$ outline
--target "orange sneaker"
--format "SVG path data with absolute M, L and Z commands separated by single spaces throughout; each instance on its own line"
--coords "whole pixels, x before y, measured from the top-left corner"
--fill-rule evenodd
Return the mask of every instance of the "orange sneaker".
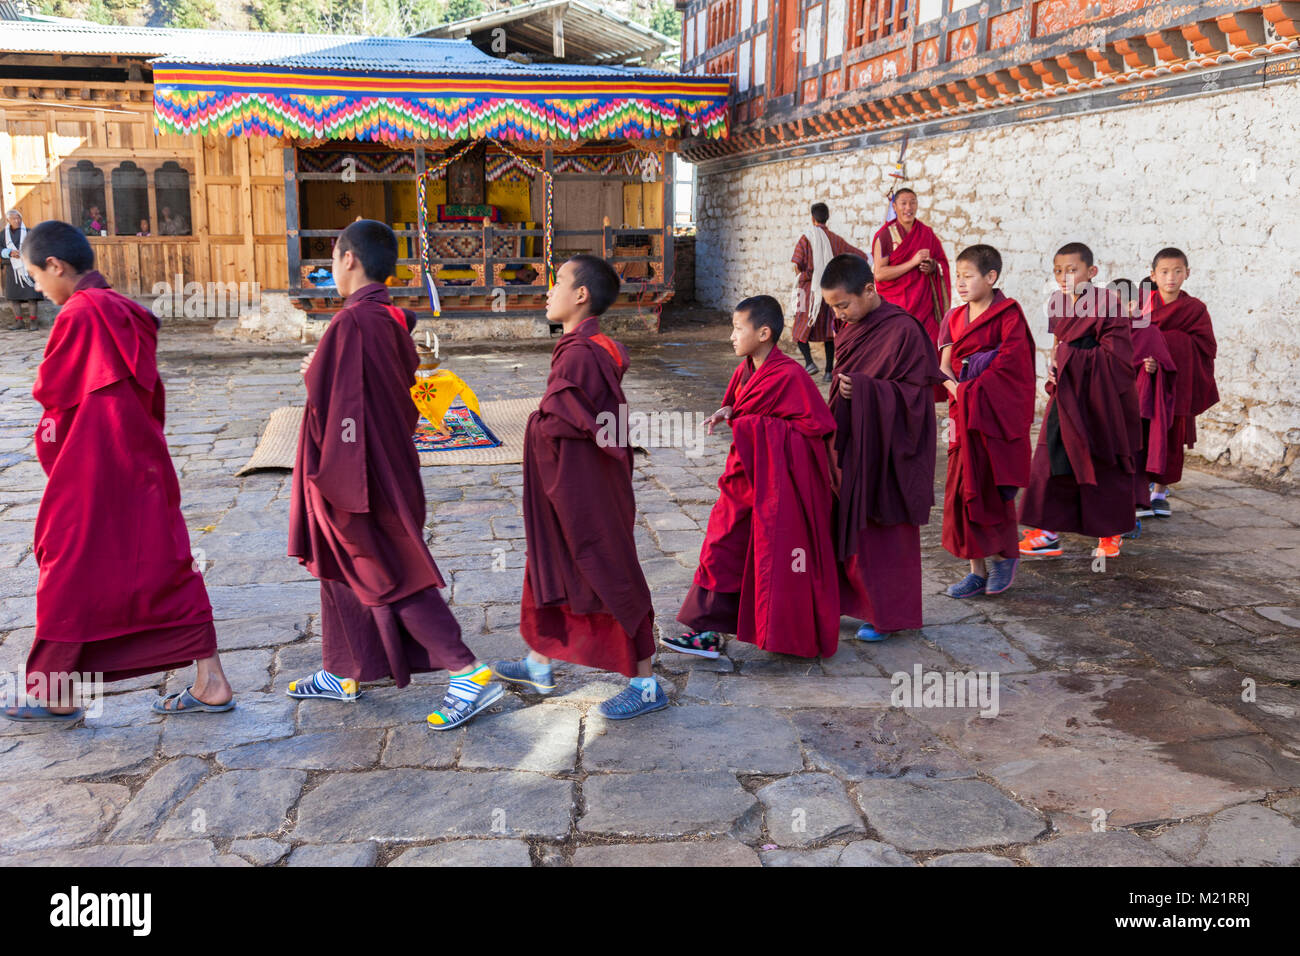
M 1095 557 L 1115 558 L 1120 555 L 1122 540 L 1122 535 L 1115 535 L 1113 536 L 1099 538 L 1099 543 L 1098 548 L 1094 550 L 1093 555 Z
M 1043 530 L 1031 528 L 1026 530 L 1019 544 L 1019 553 L 1024 556 L 1060 556 L 1062 552 L 1059 536 Z

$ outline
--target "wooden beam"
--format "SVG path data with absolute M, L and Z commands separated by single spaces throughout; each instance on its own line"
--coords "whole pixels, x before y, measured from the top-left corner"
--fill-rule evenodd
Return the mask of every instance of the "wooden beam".
M 1056 57 L 1058 65 L 1063 68 L 1070 79 L 1077 81 L 1092 79 L 1095 75 L 1095 68 L 1092 60 L 1082 51 L 1072 51 Z
M 1115 46 L 1118 52 L 1122 55 L 1127 66 L 1131 69 L 1136 69 L 1155 66 L 1155 56 L 1154 52 L 1141 37 L 1134 36 L 1115 40 Z
M 1220 55 L 1228 52 L 1230 41 L 1215 21 L 1207 20 L 1196 23 L 1184 25 L 1180 28 L 1185 38 L 1197 54 L 1204 56 Z
M 1180 30 L 1174 29 L 1167 29 L 1145 34 L 1144 38 L 1147 43 L 1164 62 L 1173 62 L 1187 59 L 1189 47 L 1186 39 Z
M 1030 65 L 1034 72 L 1043 78 L 1044 84 L 1061 85 L 1067 83 L 1067 74 L 1054 59 L 1042 59 L 1034 62 Z
M 568 5 L 560 5 L 551 9 L 552 52 L 555 57 L 560 58 L 565 57 L 564 16 Z
M 291 291 L 302 286 L 301 265 L 301 251 L 298 172 L 297 167 L 297 149 L 291 145 L 282 148 L 283 163 L 284 203 L 286 222 L 287 286 Z
M 1265 42 L 1264 19 L 1262 13 L 1236 13 L 1216 17 L 1217 22 L 1234 46 L 1246 48 Z
M 1096 73 L 1104 75 L 1111 75 L 1126 71 L 1126 67 L 1122 56 L 1115 48 L 1112 42 L 1095 47 L 1089 47 L 1084 51 L 1086 56 L 1094 63 Z
M 1281 36 L 1294 37 L 1300 35 L 1300 2 L 1281 2 L 1264 5 L 1263 15 L 1274 27 Z

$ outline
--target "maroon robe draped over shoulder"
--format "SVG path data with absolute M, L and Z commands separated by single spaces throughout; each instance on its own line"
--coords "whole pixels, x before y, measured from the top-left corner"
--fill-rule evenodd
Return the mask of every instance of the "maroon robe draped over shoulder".
M 960 379 L 964 362 L 985 366 L 982 371 L 957 386 L 957 396 L 949 402 L 949 439 L 942 536 L 943 546 L 957 557 L 976 559 L 996 555 L 1012 558 L 1018 557 L 1018 533 L 1014 498 L 1016 489 L 1029 483 L 1031 455 L 1030 431 L 1033 422 L 1036 386 L 1034 341 L 1020 305 L 998 290 L 987 310 L 971 324 L 968 304 L 951 311 L 941 327 L 940 348 L 951 343 L 951 367 Z
M 812 294 L 811 282 L 814 268 L 814 258 L 811 244 L 805 235 L 801 235 L 797 243 L 791 261 L 800 269 L 797 280 L 798 292 L 798 307 L 794 315 L 792 333 L 795 342 L 822 342 L 835 337 L 835 323 L 833 311 L 824 301 L 820 302 L 817 316 L 810 317 Z M 814 225 L 825 233 L 829 241 L 832 257 L 843 254 L 853 254 L 865 259 L 870 259 L 865 253 L 823 225 Z
M 837 426 L 834 447 L 838 477 L 835 516 L 836 543 L 840 569 L 842 613 L 867 621 L 883 632 L 921 627 L 920 526 L 927 523 L 934 498 L 937 431 L 932 387 L 943 380 L 933 340 L 913 317 L 898 306 L 884 301 L 859 322 L 845 324 L 837 338 L 837 372 L 851 377 L 853 398 L 846 400 L 839 396 L 838 377 L 831 387 L 829 404 Z
M 1174 394 L 1177 371 L 1162 334 L 1154 324 L 1138 319 L 1132 326 L 1133 355 L 1139 411 L 1142 421 L 1142 443 L 1135 470 L 1135 504 L 1150 506 L 1150 482 L 1165 471 L 1168 460 L 1168 438 L 1173 422 Z M 1158 369 L 1153 373 L 1145 371 L 1144 360 L 1149 357 L 1156 361 Z
M 889 260 L 878 264 L 898 265 L 909 260 L 920 250 L 928 249 L 937 267 L 935 272 L 927 274 L 916 267 L 891 280 L 877 280 L 875 287 L 878 294 L 888 302 L 895 304 L 921 322 L 933 343 L 937 343 L 941 320 L 948 311 L 951 300 L 951 288 L 949 263 L 940 241 L 931 228 L 918 219 L 905 234 L 897 220 L 878 229 L 873 238 L 873 247 L 878 242 L 882 258 Z
M 1158 290 L 1154 290 L 1147 307 L 1154 324 L 1160 329 L 1177 369 L 1174 387 L 1174 417 L 1168 432 L 1167 444 L 1168 456 L 1164 470 L 1153 472 L 1153 480 L 1161 484 L 1171 484 L 1181 480 L 1185 448 L 1193 448 L 1196 438 L 1195 417 L 1216 404 L 1220 398 L 1214 376 L 1214 363 L 1217 353 L 1217 344 L 1208 310 L 1202 301 L 1181 290 L 1174 302 L 1166 303 Z
M 322 336 L 305 378 L 307 394 L 293 478 L 289 523 L 289 552 L 322 583 L 322 638 L 325 669 L 364 682 L 391 676 L 404 687 L 413 672 L 465 667 L 475 659 L 461 641 L 460 628 L 437 589 L 446 585 L 425 542 L 426 500 L 412 436 L 420 416 L 411 398 L 418 358 L 410 333 L 415 315 L 392 306 L 389 292 L 382 283 L 371 283 L 352 293 Z
M 636 555 L 632 448 L 618 436 L 619 409 L 627 404 L 620 382 L 630 363 L 625 347 L 601 334 L 598 318 L 590 317 L 562 336 L 555 346 L 545 395 L 527 422 L 524 445 L 523 509 L 527 548 L 520 628 L 526 643 L 540 655 L 636 677 L 636 662 L 653 657 L 653 612 L 650 592 Z
M 32 393 L 45 410 L 35 436 L 36 454 L 49 479 L 36 517 L 34 551 L 39 566 L 35 637 L 27 666 L 29 692 L 56 673 L 100 673 L 108 681 L 179 668 L 217 652 L 212 611 L 201 575 L 194 569 L 188 532 L 180 508 L 180 488 L 164 434 L 165 391 L 155 363 L 159 322 L 152 313 L 111 289 L 100 273 L 91 270 L 81 280 L 56 317 Z
M 767 651 L 810 657 L 831 657 L 837 649 L 840 613 L 837 574 L 830 520 L 832 504 L 828 442 L 836 426 L 824 399 L 802 366 L 775 348 L 756 370 L 749 357 L 732 374 L 722 405 L 733 408 L 730 424 L 734 437 L 718 487 L 721 495 L 711 511 L 694 582 L 677 619 L 695 631 L 716 629 Z
M 1022 502 L 1020 522 L 1054 532 L 1072 532 L 1101 538 L 1128 532 L 1135 526 L 1134 490 L 1141 435 L 1130 321 L 1112 292 L 1087 284 L 1074 300 L 1058 292 L 1051 297 L 1049 330 L 1059 338 L 1055 356 L 1056 383 L 1046 386 L 1050 396 L 1031 466 L 1031 479 Z

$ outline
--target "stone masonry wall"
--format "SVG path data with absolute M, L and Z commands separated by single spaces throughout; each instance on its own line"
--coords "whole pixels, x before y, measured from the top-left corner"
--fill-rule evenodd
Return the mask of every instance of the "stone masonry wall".
M 907 183 L 920 194 L 920 218 L 936 230 L 951 261 L 962 247 L 981 241 L 998 247 L 1005 261 L 1001 288 L 1023 304 L 1040 346 L 1050 346 L 1043 303 L 1051 281 L 1051 253 L 1067 241 L 1085 241 L 1096 253 L 1100 283 L 1114 277 L 1143 278 L 1155 251 L 1170 244 L 1188 252 L 1192 272 L 1184 289 L 1208 303 L 1219 345 L 1216 369 L 1222 401 L 1199 419 L 1196 456 L 1294 482 L 1300 470 L 1300 85 L 1286 80 L 1275 85 L 985 131 L 913 141 L 906 154 Z M 767 292 L 787 303 L 794 277 L 789 258 L 815 200 L 830 204 L 830 228 L 865 249 L 883 217 L 887 179 L 899 152 L 896 144 L 701 175 L 697 243 L 697 297 L 703 304 L 726 309 L 744 296 Z

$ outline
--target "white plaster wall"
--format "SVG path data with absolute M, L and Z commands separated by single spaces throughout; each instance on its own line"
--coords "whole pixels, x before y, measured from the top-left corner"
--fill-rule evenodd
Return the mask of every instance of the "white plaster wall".
M 1186 250 L 1193 273 L 1184 289 L 1207 302 L 1220 346 L 1216 370 L 1222 402 L 1200 418 L 1198 445 L 1191 454 L 1295 482 L 1300 464 L 1300 82 L 1282 81 L 1269 86 L 912 142 L 906 154 L 907 182 L 920 196 L 920 217 L 936 230 L 951 260 L 966 245 L 984 241 L 1000 249 L 1004 262 L 1002 288 L 1024 305 L 1040 344 L 1049 344 L 1042 305 L 1050 280 L 1052 252 L 1067 241 L 1084 241 L 1095 251 L 1100 281 L 1124 275 L 1136 281 L 1147 274 L 1152 253 L 1166 245 Z M 793 273 L 788 261 L 814 201 L 826 201 L 831 209 L 830 228 L 865 249 L 882 220 L 887 183 L 899 150 L 897 144 L 713 174 L 700 170 L 696 295 L 705 304 L 726 309 L 744 296 L 768 292 L 787 302 Z

